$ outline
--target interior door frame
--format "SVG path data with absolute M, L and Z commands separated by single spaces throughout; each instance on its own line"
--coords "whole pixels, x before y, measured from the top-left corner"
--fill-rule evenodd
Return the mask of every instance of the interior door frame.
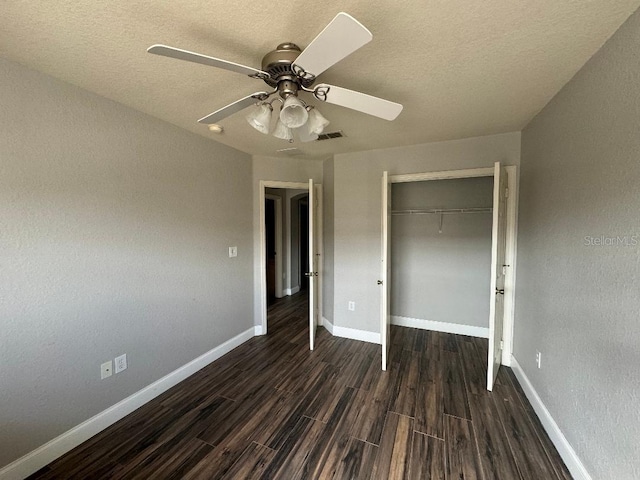
M 512 366 L 513 337 L 515 302 L 517 235 L 518 178 L 517 166 L 505 166 L 508 177 L 507 220 L 506 235 L 506 247 L 505 258 L 506 264 L 510 266 L 505 277 L 504 313 L 503 332 L 504 347 L 502 354 L 502 364 L 506 366 Z M 494 166 L 477 168 L 405 174 L 388 175 L 390 183 L 403 183 L 424 181 L 483 177 L 494 177 Z
M 260 325 L 258 331 L 260 335 L 267 335 L 267 297 L 266 270 L 266 243 L 265 210 L 266 188 L 272 188 L 302 190 L 308 190 L 309 186 L 308 182 L 294 182 L 280 181 L 260 180 L 258 193 L 259 199 L 259 233 L 260 245 L 259 250 L 260 254 L 259 263 L 260 287 Z M 322 222 L 318 222 L 318 226 L 317 251 L 322 255 L 319 259 L 319 264 L 322 265 L 323 241 Z M 318 299 L 318 325 L 322 325 L 322 294 L 320 293 Z M 322 192 L 322 185 L 314 183 L 316 190 Z M 319 204 L 319 215 L 321 215 L 322 209 L 321 204 Z M 322 283 L 322 279 L 319 280 L 319 288 L 321 291 Z M 322 193 L 317 198 L 320 203 L 322 200 Z M 319 279 L 323 276 L 320 274 Z

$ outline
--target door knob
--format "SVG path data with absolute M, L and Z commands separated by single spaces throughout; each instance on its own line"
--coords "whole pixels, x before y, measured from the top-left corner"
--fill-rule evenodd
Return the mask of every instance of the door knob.
M 503 294 L 504 296 L 504 289 L 497 289 L 496 287 L 496 294 Z
M 383 283 L 383 281 L 382 280 L 378 280 L 377 283 L 378 285 L 382 285 Z

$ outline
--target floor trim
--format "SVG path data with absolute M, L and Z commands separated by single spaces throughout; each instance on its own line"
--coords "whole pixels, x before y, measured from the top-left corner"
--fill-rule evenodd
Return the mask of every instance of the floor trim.
M 324 317 L 322 317 L 322 326 L 327 330 L 333 335 L 333 331 L 334 327 L 332 323 L 327 319 Z
M 380 344 L 380 334 L 375 332 L 361 330 L 344 327 L 334 326 L 329 320 L 322 316 L 323 326 L 333 335 L 339 337 L 362 341 L 376 344 Z
M 258 336 L 265 335 L 265 333 L 263 330 L 263 329 L 262 325 L 257 325 L 255 326 L 254 327 L 254 336 Z
M 458 324 L 420 319 L 398 316 L 391 316 L 391 324 L 393 325 L 443 332 L 448 333 L 464 335 L 483 338 L 489 338 L 489 328 Z
M 15 461 L 0 469 L 0 477 L 4 480 L 22 479 L 36 472 L 43 467 L 108 427 L 143 405 L 240 345 L 254 336 L 255 328 L 250 328 L 220 345 L 214 348 L 135 393 L 62 434 Z
M 522 369 L 515 357 L 512 355 L 512 363 L 511 367 L 514 373 L 540 420 L 545 430 L 549 436 L 574 479 L 577 480 L 593 480 L 582 462 L 569 442 L 564 435 L 537 393 L 532 384 Z
M 300 286 L 295 286 L 295 287 L 284 289 L 284 293 L 286 296 L 290 296 L 295 294 L 299 292 L 300 290 Z

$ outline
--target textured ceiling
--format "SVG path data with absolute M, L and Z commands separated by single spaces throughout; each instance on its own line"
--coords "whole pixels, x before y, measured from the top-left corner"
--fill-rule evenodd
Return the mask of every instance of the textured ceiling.
M 599 48 L 640 4 L 640 0 L 406 0 L 402 2 L 374 2 L 367 0 L 274 3 L 262 0 L 210 1 L 91 0 L 13 0 L 0 2 L 0 55 L 248 153 L 273 156 L 278 149 L 296 146 L 310 159 L 333 154 L 520 130 Z M 293 145 L 259 133 L 247 125 L 242 112 L 222 121 L 226 132 L 220 136 L 209 132 L 197 119 L 243 96 L 267 87 L 262 81 L 210 67 L 149 55 L 145 49 L 152 44 L 161 43 L 259 68 L 262 56 L 281 42 L 292 41 L 304 48 L 340 10 L 353 15 L 372 32 L 374 40 L 320 76 L 319 81 L 342 86 L 401 103 L 406 107 L 394 123 L 332 105 L 322 104 L 318 109 L 332 122 L 327 131 L 342 130 L 347 138 Z

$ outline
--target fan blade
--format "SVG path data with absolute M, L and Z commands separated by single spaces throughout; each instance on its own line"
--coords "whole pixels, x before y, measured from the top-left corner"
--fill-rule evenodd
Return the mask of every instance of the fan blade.
M 327 69 L 366 44 L 373 39 L 371 32 L 354 18 L 341 11 L 304 50 L 297 58 L 294 63 L 306 72 L 318 76 Z
M 215 67 L 220 68 L 258 78 L 268 78 L 270 75 L 266 72 L 250 67 L 208 56 L 176 48 L 158 44 L 148 48 L 147 52 L 158 55 L 192 62 Z
M 359 92 L 350 90 L 340 87 L 324 84 L 320 84 L 315 89 L 317 98 L 326 102 L 352 109 L 387 120 L 392 121 L 399 115 L 403 108 L 403 105 Z
M 198 123 L 209 124 L 214 124 L 223 119 L 233 114 L 238 112 L 262 99 L 264 99 L 270 95 L 266 92 L 257 92 L 236 101 L 198 120 Z

